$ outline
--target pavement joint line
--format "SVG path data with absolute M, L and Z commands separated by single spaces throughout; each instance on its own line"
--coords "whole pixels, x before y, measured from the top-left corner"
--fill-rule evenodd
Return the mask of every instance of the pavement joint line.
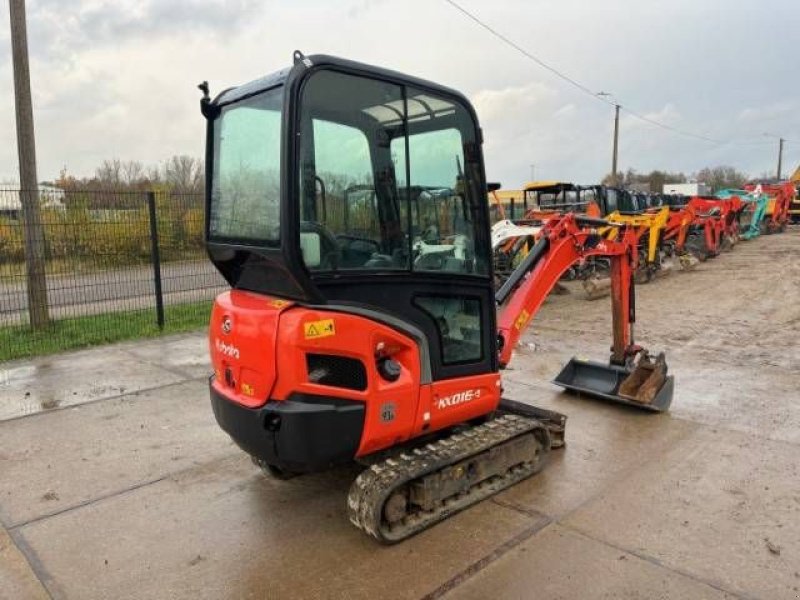
M 558 521 L 555 518 L 541 511 L 521 506 L 514 503 L 502 500 L 496 497 L 488 499 L 493 503 L 500 506 L 520 513 L 533 518 L 539 519 L 543 517 L 551 520 L 552 521 Z
M 151 387 L 136 389 L 108 396 L 104 396 L 81 402 L 59 406 L 52 408 L 15 416 L 4 419 L 0 419 L 0 428 L 5 423 L 14 422 L 22 419 L 35 417 L 48 414 L 58 413 L 62 411 L 88 406 L 101 402 L 110 400 L 114 400 L 129 396 L 134 396 L 142 393 L 146 393 L 195 381 L 207 380 L 209 376 L 203 375 L 182 380 L 163 384 Z
M 201 470 L 218 463 L 240 456 L 241 452 L 233 448 L 231 453 L 218 456 L 206 462 L 194 464 L 133 485 L 91 498 L 86 499 L 73 505 L 67 506 L 52 512 L 40 515 L 18 523 L 8 523 L 3 526 L 10 533 L 41 521 L 83 508 L 130 493 L 161 482 L 176 478 L 196 470 Z M 298 481 L 298 483 L 314 488 L 314 483 Z
M 560 526 L 568 529 L 584 537 L 614 549 L 634 556 L 648 563 L 671 572 L 708 586 L 716 590 L 742 600 L 758 600 L 758 598 L 739 591 L 734 591 L 725 587 L 718 582 L 689 572 L 682 569 L 669 566 L 665 564 L 657 558 L 643 552 L 625 547 L 608 541 L 593 535 L 573 525 L 567 524 L 559 520 L 557 521 Z
M 553 523 L 550 518 L 540 514 L 538 521 L 509 539 L 481 558 L 475 561 L 430 592 L 421 597 L 420 600 L 435 600 L 449 593 L 499 559 Z
M 16 523 L 12 522 L 8 518 L 3 519 L 0 523 L 9 533 L 25 527 L 72 511 L 77 510 L 139 490 L 154 484 L 176 478 L 193 471 L 205 469 L 211 465 L 241 456 L 241 452 L 232 448 L 232 452 L 218 456 L 206 462 L 193 464 L 184 468 L 169 472 L 155 478 L 84 500 L 72 505 Z M 296 484 L 315 489 L 321 485 L 327 490 L 326 485 L 298 478 Z M 0 505 L 0 517 L 2 517 L 2 505 Z M 509 509 L 517 510 L 516 508 L 508 506 Z M 541 512 L 536 514 L 541 517 Z
M 8 529 L 8 532 L 12 542 L 25 559 L 34 575 L 47 595 L 52 600 L 58 597 L 64 597 L 63 593 L 58 592 L 54 589 L 57 585 L 54 578 L 49 572 L 34 550 L 20 532 Z
M 89 498 L 73 505 L 67 506 L 49 513 L 46 513 L 18 523 L 11 524 L 7 529 L 10 533 L 19 530 L 25 527 L 66 513 L 86 507 L 105 500 L 117 497 L 160 482 L 168 479 L 190 469 L 184 469 L 176 472 L 165 474 L 157 478 L 138 483 L 134 485 L 120 490 L 116 490 L 93 498 Z

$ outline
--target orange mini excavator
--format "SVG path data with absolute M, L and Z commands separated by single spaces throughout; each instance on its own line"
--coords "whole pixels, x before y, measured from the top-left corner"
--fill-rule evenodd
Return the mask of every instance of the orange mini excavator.
M 592 222 L 567 215 L 549 224 L 519 268 L 495 294 L 481 131 L 470 101 L 456 91 L 396 72 L 326 56 L 304 56 L 296 51 L 292 68 L 223 92 L 212 100 L 204 83 L 201 110 L 207 121 L 206 241 L 209 258 L 233 288 L 215 299 L 208 340 L 214 372 L 209 384 L 212 406 L 219 425 L 267 472 L 281 478 L 355 461 L 366 467 L 352 485 L 347 502 L 351 523 L 383 543 L 397 542 L 541 470 L 552 447 L 563 445 L 565 416 L 501 398 L 500 371 L 550 289 L 571 263 L 596 253 L 611 257 L 613 277 L 613 347 L 610 365 L 573 360 L 558 379 L 568 389 L 656 411 L 668 408 L 674 384 L 662 356 L 652 358 L 631 340 L 633 316 L 632 247 L 624 235 L 612 243 L 591 230 Z

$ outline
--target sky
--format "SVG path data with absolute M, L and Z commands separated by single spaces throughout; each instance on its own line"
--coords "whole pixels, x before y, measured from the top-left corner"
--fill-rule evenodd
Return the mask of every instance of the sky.
M 103 0 L 27 0 L 28 24 L 39 180 L 53 180 L 63 168 L 75 176 L 89 176 L 103 159 L 137 160 L 151 166 L 177 153 L 202 157 L 205 132 L 196 84 L 208 79 L 213 93 L 289 66 L 293 50 L 332 54 L 397 70 L 456 88 L 471 98 L 482 124 L 488 179 L 513 189 L 532 177 L 590 183 L 600 180 L 611 168 L 613 108 L 566 83 L 476 25 L 444 0 Z M 618 167 L 692 172 L 725 163 L 756 176 L 776 169 L 778 140 L 763 134 L 785 136 L 784 172 L 795 169 L 800 160 L 800 4 L 795 0 L 495 0 L 457 0 L 463 7 L 523 48 L 593 91 L 609 91 L 622 106 L 673 127 L 725 142 L 711 143 L 661 129 L 622 112 Z M 15 180 L 17 166 L 8 8 L 4 0 L 5 15 L 0 26 L 0 134 L 0 181 Z

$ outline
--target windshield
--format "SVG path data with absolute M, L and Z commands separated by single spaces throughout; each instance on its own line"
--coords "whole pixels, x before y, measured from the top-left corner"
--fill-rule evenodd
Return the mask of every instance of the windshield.
M 213 174 L 209 218 L 209 239 L 252 244 L 276 245 L 279 241 L 280 205 L 280 143 L 281 113 L 283 90 L 278 87 L 224 107 L 214 125 Z
M 467 110 L 455 101 L 406 86 L 324 70 L 312 75 L 303 89 L 300 122 L 300 246 L 306 266 L 313 271 L 369 270 L 440 271 L 487 275 L 486 251 L 476 251 L 476 233 L 487 198 L 478 192 L 482 176 L 473 120 Z
M 561 211 L 576 210 L 586 201 L 579 199 L 579 191 L 573 186 L 569 184 L 564 184 L 557 186 L 534 190 L 526 190 L 526 198 L 532 197 L 533 201 L 533 205 L 541 209 L 549 209 Z

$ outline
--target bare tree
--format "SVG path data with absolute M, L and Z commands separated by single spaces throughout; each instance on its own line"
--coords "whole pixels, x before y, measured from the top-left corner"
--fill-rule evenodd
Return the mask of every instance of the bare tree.
M 715 191 L 726 188 L 740 188 L 748 181 L 748 176 L 731 166 L 718 166 L 714 167 L 706 167 L 694 175 L 694 179 L 699 182 L 707 184 Z
M 147 167 L 146 176 L 147 181 L 153 184 L 158 184 L 162 182 L 161 168 L 157 165 Z
M 101 164 L 95 171 L 95 177 L 100 184 L 110 187 L 117 187 L 122 183 L 123 169 L 122 161 L 117 158 L 109 160 L 104 160 Z
M 165 183 L 177 191 L 182 192 L 198 192 L 202 190 L 203 185 L 204 169 L 203 162 L 199 159 L 186 155 L 176 155 L 171 157 L 164 163 L 163 172 L 163 178 Z
M 145 168 L 141 162 L 133 160 L 122 162 L 121 168 L 122 182 L 128 186 L 134 186 L 140 184 L 146 179 L 145 174 Z
M 63 171 L 55 184 L 64 189 L 79 188 L 98 190 L 139 190 L 163 184 L 177 192 L 186 193 L 198 193 L 204 190 L 204 165 L 202 160 L 186 155 L 174 155 L 159 165 L 145 165 L 138 160 L 105 159 L 96 169 L 93 177 L 76 178 Z
M 662 192 L 665 183 L 679 183 L 687 181 L 684 173 L 680 172 L 673 172 L 658 170 L 654 170 L 648 173 L 640 173 L 630 167 L 619 179 L 619 183 L 625 187 L 636 185 L 640 186 L 644 185 L 648 186 L 649 191 L 658 193 Z M 614 179 L 613 174 L 609 173 L 602 180 L 603 185 L 613 185 Z

